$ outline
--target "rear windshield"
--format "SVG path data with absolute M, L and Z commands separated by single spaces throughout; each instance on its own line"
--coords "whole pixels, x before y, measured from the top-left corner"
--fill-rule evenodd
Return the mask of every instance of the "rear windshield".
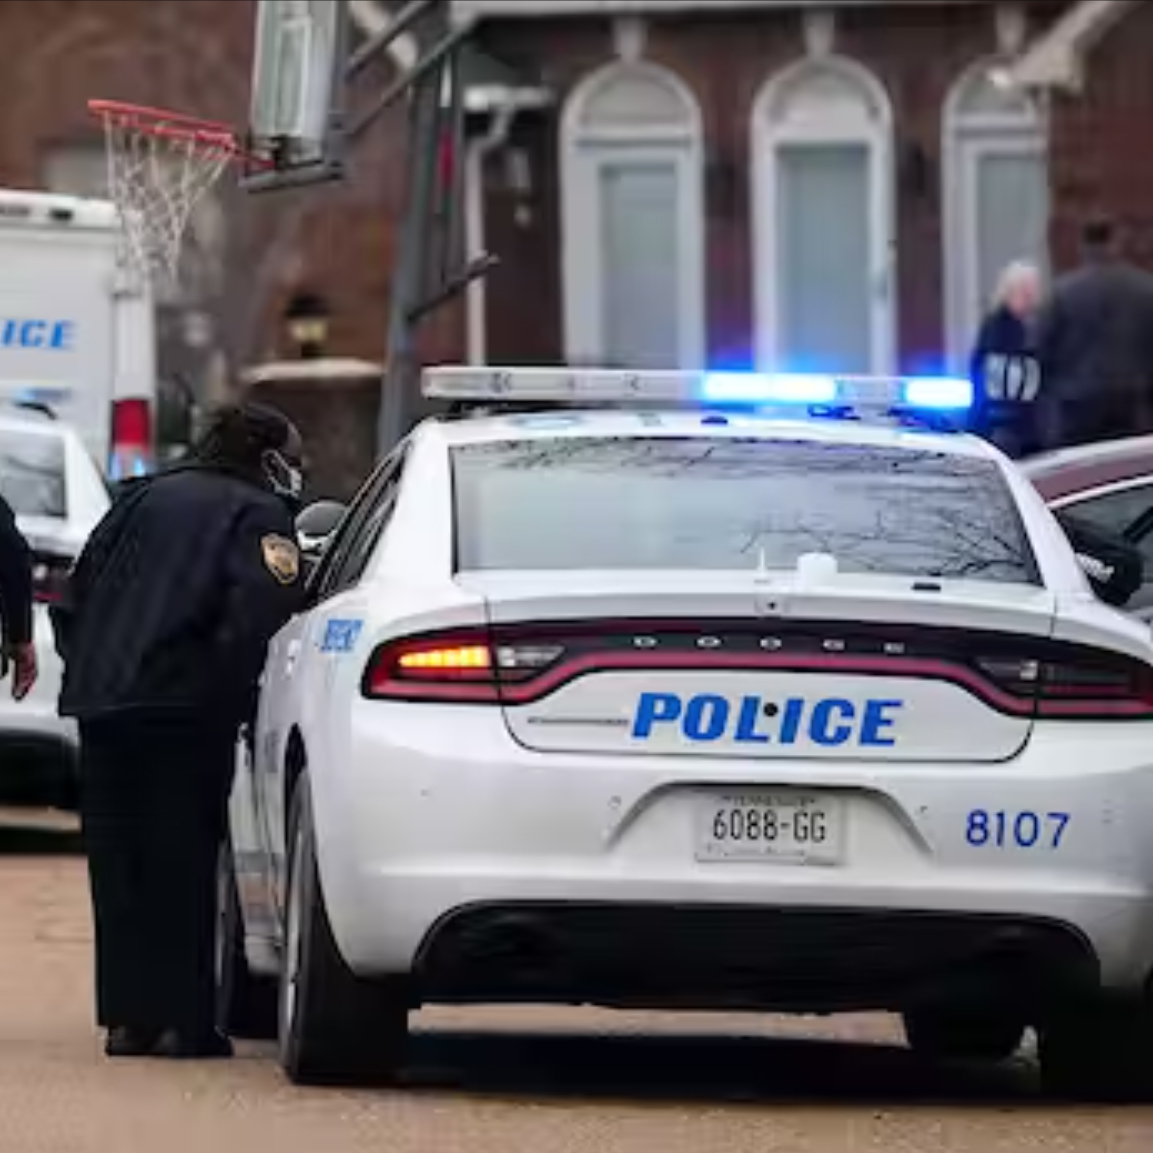
M 1006 583 L 1037 583 L 1035 564 L 1013 498 L 995 464 L 927 451 L 757 439 L 552 438 L 466 445 L 453 449 L 457 558 L 459 570 L 662 569 L 742 570 L 763 564 L 770 569 L 791 569 L 806 553 L 831 553 L 845 572 L 982 580 Z
M 64 518 L 67 514 L 64 446 L 61 437 L 36 433 L 7 431 L 0 433 L 0 493 L 17 515 Z

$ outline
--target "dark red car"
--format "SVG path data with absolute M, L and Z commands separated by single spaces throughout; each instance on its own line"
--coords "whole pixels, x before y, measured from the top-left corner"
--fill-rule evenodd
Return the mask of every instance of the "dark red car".
M 1144 583 L 1125 608 L 1144 618 L 1153 618 L 1153 436 L 1143 436 L 1088 445 L 1045 454 L 1019 462 L 1053 511 L 1073 516 L 1077 522 L 1129 542 L 1141 554 L 1145 568 Z

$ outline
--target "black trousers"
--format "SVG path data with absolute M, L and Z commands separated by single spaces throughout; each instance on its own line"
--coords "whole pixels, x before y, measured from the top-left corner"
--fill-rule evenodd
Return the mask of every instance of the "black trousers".
M 226 829 L 228 799 L 234 764 L 234 728 L 193 716 L 163 719 L 147 715 L 118 714 L 116 718 L 81 723 L 82 817 L 95 924 L 97 1011 L 99 1025 L 202 1033 L 214 1027 L 214 950 L 217 898 L 216 861 Z

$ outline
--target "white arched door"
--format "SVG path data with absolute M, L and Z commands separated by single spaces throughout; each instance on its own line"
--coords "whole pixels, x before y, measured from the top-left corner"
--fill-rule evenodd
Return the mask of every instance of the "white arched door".
M 754 172 L 755 289 L 757 305 L 757 359 L 762 366 L 793 371 L 891 373 L 894 361 L 894 192 L 890 105 L 882 86 L 868 71 L 847 60 L 828 58 L 803 62 L 770 81 L 755 104 L 752 129 Z
M 561 189 L 566 352 L 569 362 L 633 368 L 700 368 L 704 358 L 704 220 L 701 127 L 698 105 L 683 84 L 668 71 L 650 64 L 628 63 L 604 67 L 581 83 L 569 98 L 563 117 L 561 147 Z
M 944 122 L 944 165 L 946 301 L 949 360 L 954 370 L 964 370 L 981 320 L 989 309 L 999 277 L 1008 264 L 1026 260 L 1046 271 L 1049 263 L 1048 246 L 1049 207 L 1047 141 L 1043 121 L 1026 95 L 996 85 L 994 63 L 986 62 L 968 72 L 955 87 L 947 104 Z

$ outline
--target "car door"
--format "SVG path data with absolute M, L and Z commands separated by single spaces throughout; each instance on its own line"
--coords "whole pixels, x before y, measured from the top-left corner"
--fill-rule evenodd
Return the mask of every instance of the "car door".
M 266 922 L 280 906 L 277 879 L 283 853 L 283 835 L 277 836 L 283 821 L 283 803 L 277 789 L 288 754 L 287 743 L 295 678 L 303 641 L 310 625 L 310 612 L 316 580 L 322 579 L 327 564 L 338 546 L 345 525 L 341 525 L 309 581 L 303 608 L 270 641 L 260 682 L 257 712 L 253 724 L 245 728 L 238 748 L 237 775 L 232 794 L 230 817 L 234 850 L 254 855 L 255 860 L 237 860 L 237 867 L 250 874 L 257 873 L 263 880 L 263 903 L 260 909 L 250 900 L 245 901 L 246 923 Z M 275 933 L 275 923 L 266 927 Z
M 323 728 L 324 692 L 330 655 L 323 640 L 331 614 L 326 607 L 362 564 L 364 533 L 372 531 L 382 502 L 388 499 L 401 456 L 396 452 L 379 466 L 353 503 L 309 581 L 304 608 L 275 638 L 269 647 L 254 738 L 256 789 L 266 863 L 276 909 L 283 908 L 286 878 L 286 837 L 288 797 L 288 774 L 291 762 L 293 734 L 311 733 Z
M 317 624 L 315 660 L 318 674 L 310 690 L 308 703 L 314 717 L 308 727 L 309 763 L 318 767 L 335 763 L 347 752 L 347 719 L 351 700 L 358 696 L 365 659 L 363 634 L 370 619 L 377 620 L 383 607 L 372 602 L 371 587 L 362 580 L 392 517 L 408 454 L 403 447 L 397 454 L 376 495 L 324 591 L 324 597 L 316 609 Z
M 1054 511 L 1101 531 L 1130 542 L 1141 554 L 1145 567 L 1144 579 L 1141 587 L 1124 610 L 1146 620 L 1153 620 L 1153 477 L 1144 477 L 1104 486 L 1054 502 Z

